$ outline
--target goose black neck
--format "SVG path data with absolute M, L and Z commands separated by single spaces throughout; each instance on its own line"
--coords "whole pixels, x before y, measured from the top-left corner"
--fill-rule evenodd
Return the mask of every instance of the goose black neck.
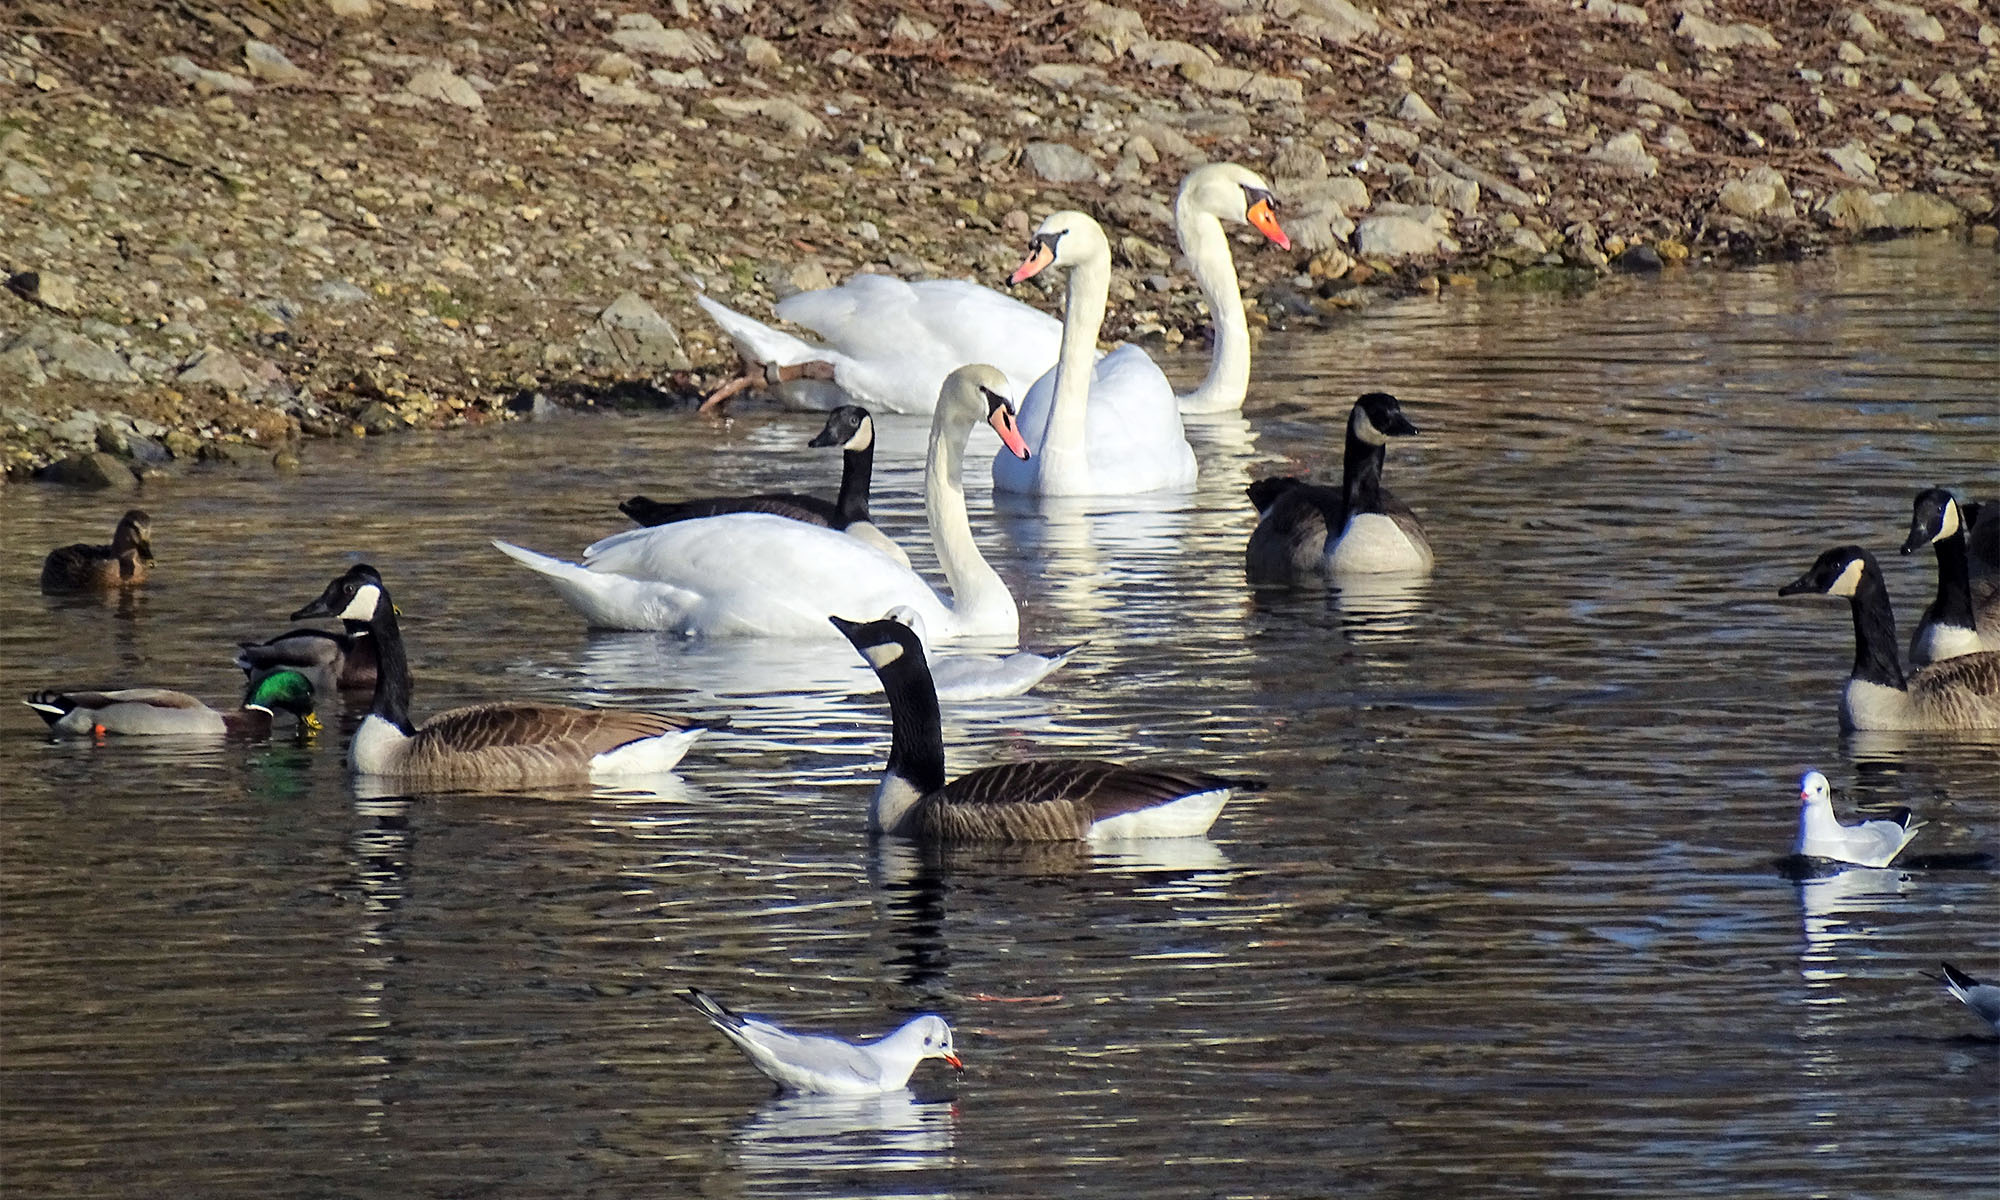
M 1852 671 L 1853 678 L 1899 690 L 1905 689 L 1905 678 L 1898 659 L 1896 634 L 1892 606 L 1885 584 L 1877 570 L 1863 571 L 1850 600 L 1856 639 L 1856 655 Z
M 1381 474 L 1385 457 L 1385 445 L 1368 442 L 1357 435 L 1350 426 L 1345 445 L 1343 468 L 1343 491 L 1348 514 L 1381 512 Z
M 385 590 L 380 597 L 375 615 L 366 624 L 366 631 L 375 642 L 377 669 L 372 714 L 385 720 L 407 735 L 415 733 L 409 718 L 409 707 L 413 683 L 393 604 Z
M 887 770 L 926 795 L 943 788 L 945 781 L 945 763 L 939 704 L 930 671 L 920 651 L 906 652 L 877 671 L 890 707 L 893 731 Z
M 1970 629 L 1976 626 L 1974 610 L 1971 599 L 1969 567 L 1963 530 L 1934 543 L 1939 578 L 1938 587 L 1931 614 L 1935 623 Z
M 869 508 L 874 447 L 872 436 L 868 445 L 859 449 L 851 449 L 843 451 L 843 468 L 841 481 L 835 505 L 838 527 L 843 528 L 854 523 L 870 521 Z

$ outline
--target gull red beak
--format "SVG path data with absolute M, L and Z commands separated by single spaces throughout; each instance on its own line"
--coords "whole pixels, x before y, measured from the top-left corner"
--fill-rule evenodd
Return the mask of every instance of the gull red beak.
M 1054 251 L 1050 246 L 1038 240 L 1032 244 L 1028 256 L 1009 276 L 1009 283 L 1017 285 L 1035 275 L 1050 265 L 1054 260 Z
M 988 392 L 990 409 L 987 422 L 999 436 L 1006 447 L 1017 459 L 1026 460 L 1031 457 L 1030 451 L 1019 431 L 1013 410 L 1004 398 Z
M 1267 199 L 1260 199 L 1247 210 L 1247 218 L 1250 224 L 1282 249 L 1289 250 L 1291 246 L 1290 239 L 1278 223 L 1271 202 Z
M 956 1070 L 964 1071 L 964 1065 L 961 1059 L 954 1053 L 948 1052 L 942 1055 L 943 1060 Z

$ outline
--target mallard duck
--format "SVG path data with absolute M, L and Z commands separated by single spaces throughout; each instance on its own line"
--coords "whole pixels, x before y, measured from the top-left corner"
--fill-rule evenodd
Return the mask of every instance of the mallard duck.
M 24 701 L 58 734 L 85 736 L 112 734 L 170 737 L 267 736 L 272 729 L 276 711 L 293 713 L 302 731 L 318 730 L 312 686 L 306 676 L 294 671 L 277 671 L 252 682 L 238 711 L 220 712 L 187 693 L 159 688 L 138 688 L 96 692 L 39 691 Z
M 1172 768 L 1136 768 L 1099 760 L 1060 758 L 1022 760 L 978 769 L 947 783 L 940 710 L 921 641 L 911 627 L 887 618 L 864 623 L 833 617 L 832 621 L 877 672 L 891 710 L 892 742 L 887 767 L 870 806 L 871 831 L 943 844 L 1136 839 L 1198 836 L 1205 833 L 1236 790 L 1261 790 L 1261 783 Z
M 377 675 L 377 657 L 364 622 L 346 622 L 342 633 L 312 628 L 297 628 L 262 642 L 241 642 L 233 663 L 254 678 L 276 670 L 294 670 L 307 676 L 317 694 L 330 696 L 344 690 L 373 689 Z
M 348 752 L 351 769 L 358 775 L 394 777 L 433 786 L 521 786 L 607 775 L 659 773 L 673 768 L 706 727 L 681 716 L 642 711 L 582 708 L 518 701 L 483 703 L 436 714 L 419 727 L 408 716 L 412 679 L 394 605 L 377 571 L 360 563 L 330 583 L 322 595 L 292 615 L 292 619 L 329 618 L 362 622 L 376 648 L 378 667 L 372 709 L 356 731 Z
M 110 545 L 74 544 L 51 551 L 45 559 L 40 579 L 41 590 L 51 593 L 110 590 L 143 582 L 154 557 L 150 541 L 150 516 L 142 510 L 134 509 L 123 514 Z

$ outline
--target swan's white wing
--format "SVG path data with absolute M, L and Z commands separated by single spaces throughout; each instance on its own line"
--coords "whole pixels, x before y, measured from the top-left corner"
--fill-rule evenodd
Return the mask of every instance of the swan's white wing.
M 545 578 L 561 598 L 584 616 L 591 628 L 626 630 L 654 630 L 690 633 L 689 620 L 702 598 L 697 594 L 672 585 L 605 574 L 496 540 L 492 545 Z
M 705 295 L 696 294 L 696 302 L 724 332 L 744 357 L 754 362 L 782 366 L 790 366 L 811 361 L 828 361 L 828 352 L 790 334 L 766 325 L 731 309 Z
M 826 617 L 879 614 L 899 604 L 909 605 L 937 628 L 951 627 L 950 612 L 924 581 L 885 553 L 843 533 L 769 514 L 730 514 L 623 532 L 599 541 L 585 552 L 588 572 L 667 585 L 698 597 L 689 607 L 684 631 L 719 636 L 767 635 L 772 636 L 838 637 Z

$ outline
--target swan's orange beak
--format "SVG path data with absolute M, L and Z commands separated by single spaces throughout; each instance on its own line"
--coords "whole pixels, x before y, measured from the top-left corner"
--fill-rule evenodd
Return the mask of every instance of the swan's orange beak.
M 1267 199 L 1260 199 L 1247 210 L 1247 219 L 1254 227 L 1282 249 L 1290 250 L 1291 246 L 1290 239 L 1278 223 L 1271 201 Z
M 987 422 L 999 436 L 1006 447 L 1017 459 L 1026 460 L 1031 457 L 1030 451 L 1018 429 L 1013 409 L 1003 400 L 997 399 L 991 403 Z
M 1009 283 L 1017 285 L 1035 275 L 1047 267 L 1054 261 L 1055 255 L 1052 247 L 1038 239 L 1032 243 L 1028 256 L 1009 276 Z
M 962 1061 L 955 1053 L 947 1052 L 941 1056 L 945 1062 L 955 1069 L 961 1071 L 965 1069 Z

